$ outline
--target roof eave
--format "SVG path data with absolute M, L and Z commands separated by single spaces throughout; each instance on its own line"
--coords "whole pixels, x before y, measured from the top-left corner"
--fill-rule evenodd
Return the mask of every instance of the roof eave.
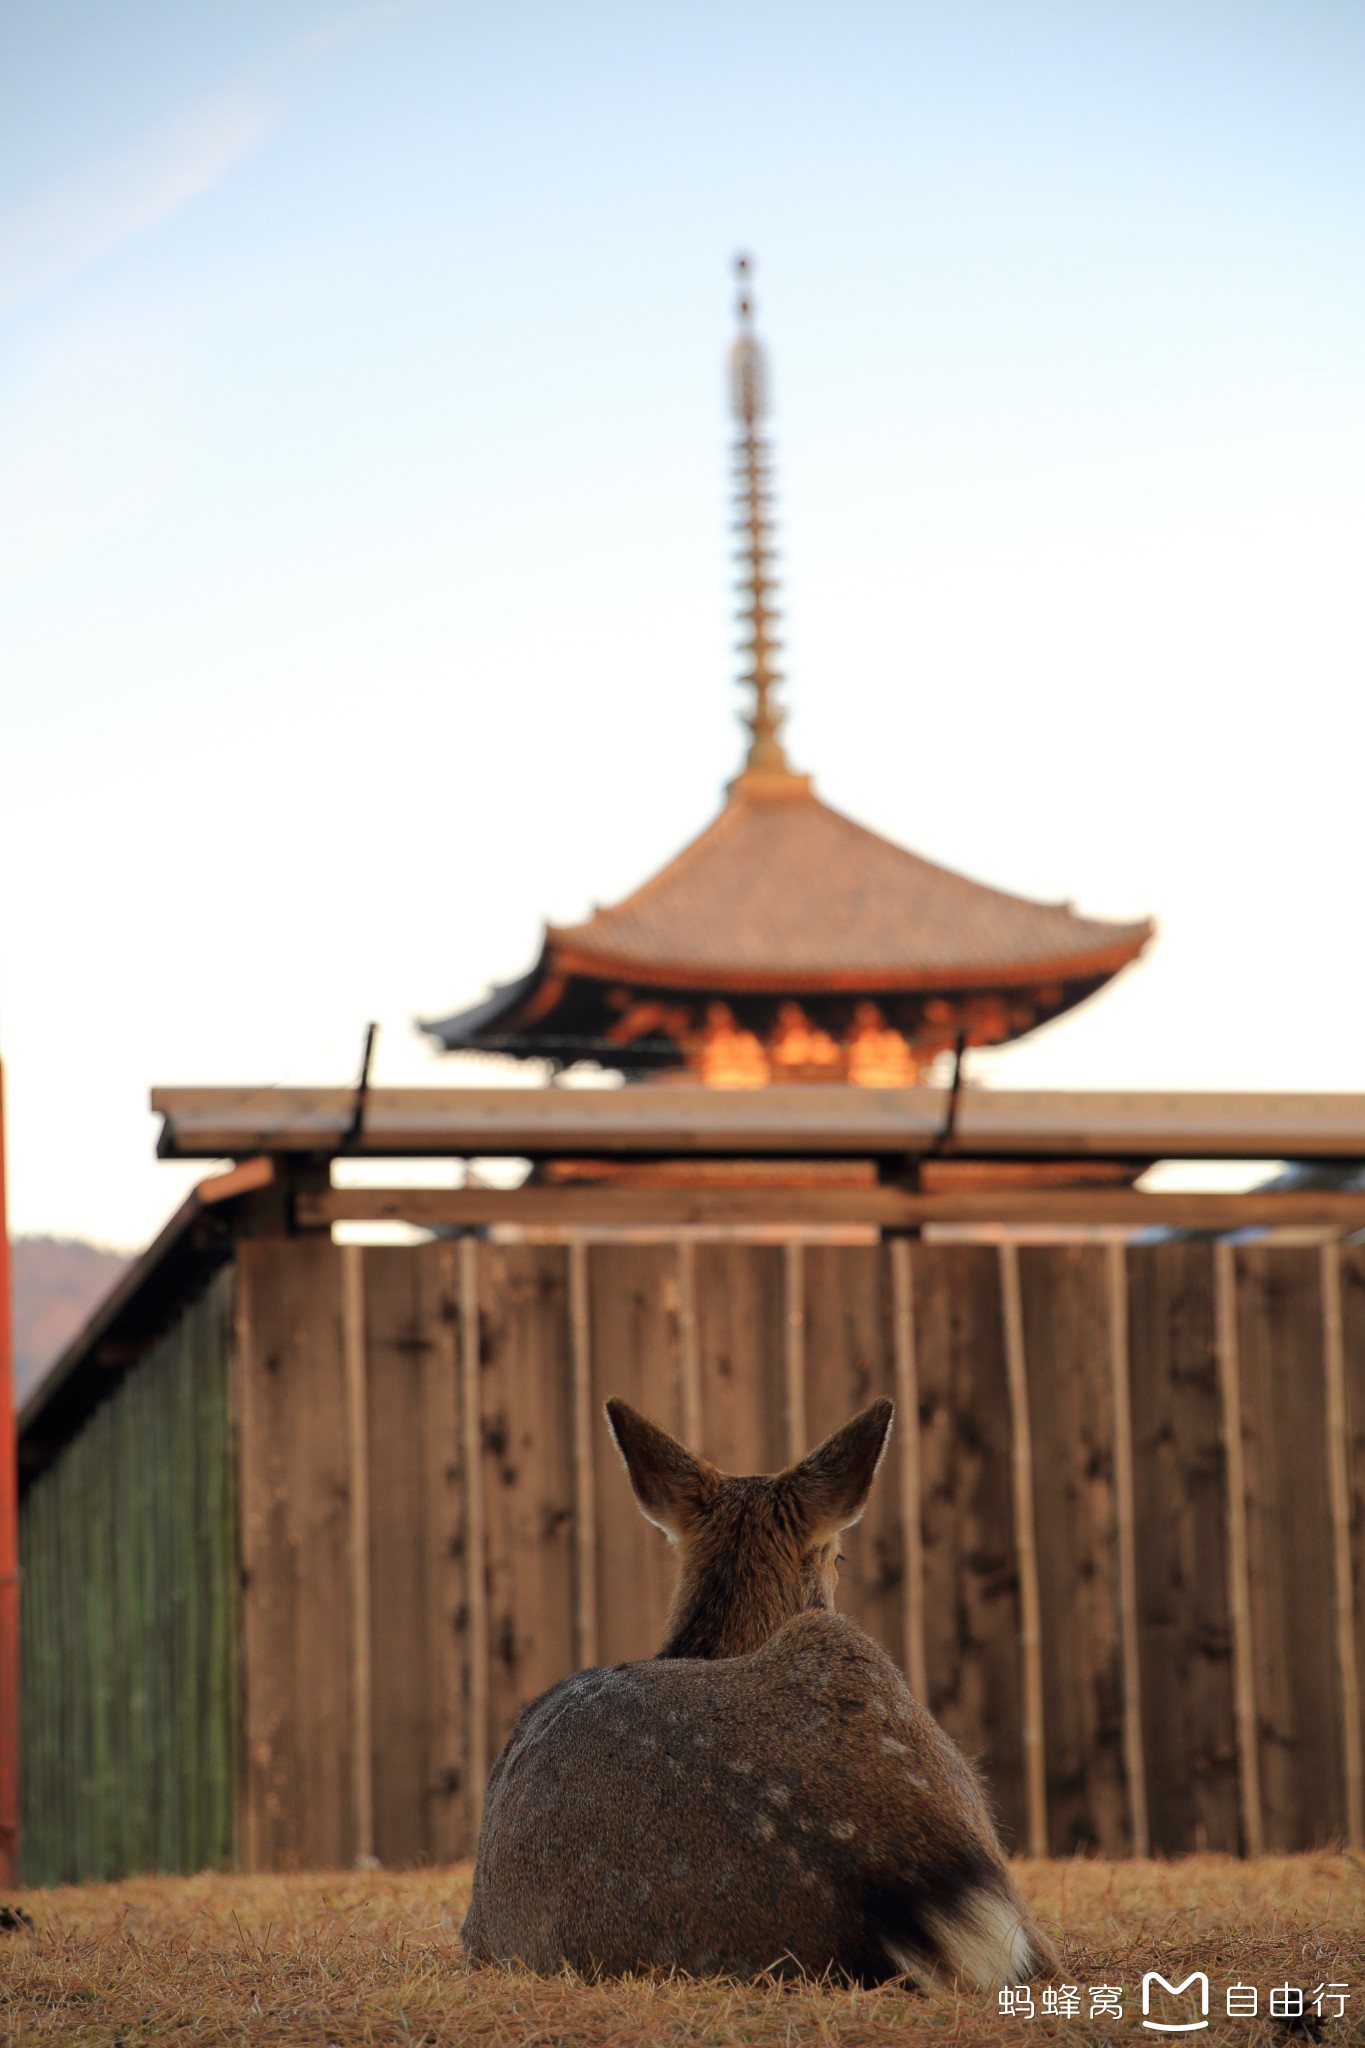
M 549 947 L 543 947 L 536 964 L 523 976 L 512 982 L 494 987 L 483 1001 L 443 1019 L 416 1019 L 418 1030 L 438 1040 L 446 1051 L 481 1049 L 481 1035 L 496 1029 L 514 1026 L 523 1020 L 520 1014 L 539 991 L 549 965 Z
M 1139 957 L 1155 934 L 1154 920 L 1123 929 L 1111 944 L 1070 954 L 984 967 L 958 965 L 935 969 L 793 971 L 679 962 L 654 962 L 601 953 L 566 942 L 567 934 L 547 928 L 545 959 L 559 975 L 653 987 L 797 995 L 869 993 L 909 995 L 972 990 L 1016 990 L 1054 982 L 1071 983 L 1109 979 Z

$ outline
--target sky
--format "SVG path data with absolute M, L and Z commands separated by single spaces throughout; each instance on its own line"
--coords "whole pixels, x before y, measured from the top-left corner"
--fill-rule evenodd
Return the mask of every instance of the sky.
M 1365 9 L 1315 0 L 785 0 L 594 1 L 55 0 L 4 14 L 0 49 L 0 1048 L 6 1063 L 11 1227 L 142 1243 L 202 1170 L 156 1163 L 153 1084 L 347 1082 L 375 1017 L 379 1084 L 459 1078 L 413 1029 L 529 966 L 545 919 L 568 923 L 633 888 L 708 821 L 740 759 L 724 381 L 736 250 L 754 252 L 759 326 L 771 353 L 792 756 L 829 802 L 922 854 L 1014 892 L 1160 923 L 1151 955 L 1082 1011 L 975 1068 L 995 1086 L 1365 1089 L 1365 952 L 1359 940 L 1365 470 Z

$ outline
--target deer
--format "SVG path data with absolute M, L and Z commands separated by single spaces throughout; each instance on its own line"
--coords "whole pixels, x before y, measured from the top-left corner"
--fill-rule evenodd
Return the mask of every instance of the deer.
M 860 1519 L 890 1436 L 894 1404 L 880 1398 L 779 1474 L 730 1477 L 621 1400 L 611 1399 L 605 1415 L 640 1510 L 677 1548 L 678 1571 L 663 1642 L 653 1659 L 575 1672 L 523 1709 L 489 1776 L 463 1944 L 473 1964 L 519 1964 L 536 1973 L 620 1976 L 654 1969 L 700 1977 L 825 1976 L 867 1986 L 903 1979 L 917 1988 L 955 1984 L 985 1990 L 1054 1972 L 1058 1958 L 1013 1883 L 978 1773 L 908 1686 L 898 1666 L 852 1619 L 834 1612 L 840 1534 Z

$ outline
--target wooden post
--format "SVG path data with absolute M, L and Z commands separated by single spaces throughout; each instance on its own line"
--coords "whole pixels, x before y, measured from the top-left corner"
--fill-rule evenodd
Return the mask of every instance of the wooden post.
M 701 1454 L 703 1425 L 700 1342 L 697 1308 L 695 1244 L 684 1238 L 677 1245 L 682 1418 L 684 1442 L 696 1453 Z
M 471 1844 L 477 1842 L 489 1763 L 490 1660 L 487 1576 L 487 1524 L 484 1487 L 478 1242 L 471 1234 L 459 1240 L 460 1366 L 463 1459 L 465 1471 L 465 1521 L 468 1700 L 467 1756 Z
M 350 1243 L 340 1248 L 343 1368 L 346 1404 L 351 1644 L 352 1793 L 355 1867 L 375 1866 L 369 1452 L 368 1439 L 363 1248 Z
M 910 1240 L 900 1237 L 891 1240 L 890 1249 L 893 1296 L 898 1498 L 902 1540 L 902 1626 L 906 1677 L 917 1698 L 927 1703 L 928 1684 L 925 1615 L 925 1577 L 922 1518 L 919 1395 L 913 1307 L 913 1275 Z
M 1012 1435 L 1012 1464 L 1016 1546 L 1020 1580 L 1020 1644 L 1023 1684 L 1023 1720 L 1022 1741 L 1025 1769 L 1029 1855 L 1045 1858 L 1048 1848 L 1040 1593 L 1035 1534 L 1031 1433 L 1017 1246 L 1003 1242 L 999 1248 L 1002 1319 Z
M 1140 1637 L 1137 1600 L 1135 1502 L 1129 1348 L 1127 1265 L 1126 1245 L 1115 1242 L 1108 1246 L 1108 1298 L 1110 1351 L 1114 1412 L 1115 1510 L 1117 1541 L 1118 1582 L 1124 1692 L 1123 1709 L 1123 1748 L 1129 1797 L 1132 1854 L 1145 1858 L 1151 1853 L 1141 1703 Z
M 1244 1852 L 1249 1857 L 1262 1855 L 1264 1842 L 1251 1618 L 1245 1480 L 1238 1345 L 1235 1249 L 1227 1240 L 1219 1240 L 1214 1250 L 1216 1347 L 1221 1401 L 1226 1483 L 1228 1602 L 1232 1638 L 1234 1700 Z
M 569 1244 L 569 1289 L 573 1438 L 575 1573 L 575 1649 L 579 1669 L 597 1665 L 598 1659 L 597 1562 L 597 1514 L 595 1485 L 589 1308 L 588 1247 L 580 1237 Z
M 1347 1418 L 1339 1243 L 1324 1243 L 1320 1250 L 1326 1421 L 1326 1455 L 1333 1558 L 1333 1599 L 1336 1651 L 1339 1676 L 1346 1841 L 1350 1849 L 1365 1849 L 1365 1761 L 1362 1757 L 1361 1695 L 1356 1653 L 1351 1538 L 1351 1510 L 1347 1447 Z
M 784 1246 L 784 1349 L 786 1440 L 788 1462 L 797 1462 L 810 1447 L 807 1441 L 805 1386 L 806 1344 L 804 1249 L 798 1240 L 789 1240 Z

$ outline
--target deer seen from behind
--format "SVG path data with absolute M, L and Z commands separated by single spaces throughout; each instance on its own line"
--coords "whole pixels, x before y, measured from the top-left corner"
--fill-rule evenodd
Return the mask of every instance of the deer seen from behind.
M 895 1663 L 852 1621 L 833 1612 L 839 1533 L 861 1516 L 892 1425 L 892 1403 L 881 1399 L 777 1476 L 728 1477 L 621 1401 L 607 1402 L 607 1417 L 640 1508 L 676 1545 L 680 1566 L 664 1642 L 653 1660 L 575 1673 L 526 1708 L 490 1774 L 464 1943 L 474 1961 L 515 1961 L 542 1973 L 622 1974 L 651 1966 L 693 1974 L 831 1973 L 868 1986 L 897 1977 L 989 1987 L 1026 1980 L 1056 1964 L 1009 1875 L 981 1786 L 971 1766 L 908 1688 Z

